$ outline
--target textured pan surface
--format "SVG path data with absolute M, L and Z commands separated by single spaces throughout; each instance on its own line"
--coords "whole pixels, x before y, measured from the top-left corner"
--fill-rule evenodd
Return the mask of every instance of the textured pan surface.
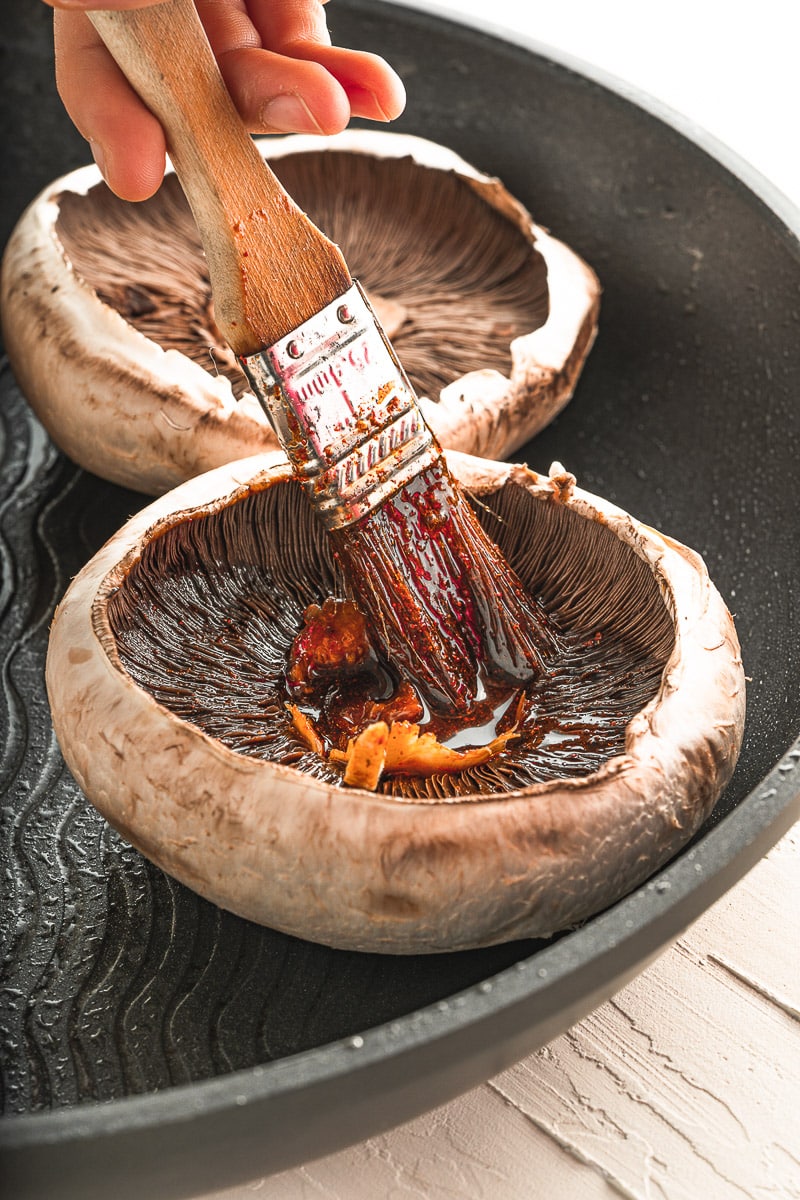
M 800 784 L 800 633 L 796 498 L 800 372 L 798 241 L 766 204 L 707 153 L 643 110 L 591 80 L 524 50 L 452 24 L 364 0 L 338 0 L 336 38 L 388 53 L 406 78 L 412 100 L 400 128 L 446 143 L 506 184 L 599 272 L 605 289 L 601 332 L 572 405 L 522 455 L 537 469 L 559 458 L 583 484 L 701 552 L 736 618 L 749 685 L 745 746 L 735 775 L 708 830 L 677 861 L 615 909 L 549 946 L 525 943 L 479 952 L 402 961 L 323 950 L 225 916 L 165 878 L 110 834 L 67 775 L 55 748 L 42 681 L 49 615 L 71 576 L 142 501 L 76 470 L 55 452 L 28 414 L 7 368 L 0 373 L 0 664 L 0 726 L 4 900 L 0 1056 L 4 1064 L 0 1133 L 18 1196 L 59 1186 L 58 1195 L 190 1195 L 325 1152 L 445 1099 L 546 1041 L 598 1003 L 738 877 L 789 823 Z M 85 161 L 86 149 L 61 114 L 51 83 L 49 14 L 15 0 L 2 32 L 7 51 L 2 238 L 28 200 L 52 177 Z M 121 1175 L 109 1188 L 109 1161 Z

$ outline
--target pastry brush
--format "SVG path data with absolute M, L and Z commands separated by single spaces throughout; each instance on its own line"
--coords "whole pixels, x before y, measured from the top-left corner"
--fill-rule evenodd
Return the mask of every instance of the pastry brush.
M 455 483 L 398 359 L 339 250 L 299 209 L 264 161 L 232 103 L 192 0 L 168 0 L 138 10 L 90 12 L 91 20 L 126 77 L 164 129 L 169 156 L 194 215 L 207 261 L 217 322 L 243 368 L 314 508 L 327 528 L 346 581 L 366 615 L 385 656 L 437 712 L 467 712 L 491 678 L 521 683 L 540 672 L 550 637 L 537 608 L 478 521 L 467 498 Z

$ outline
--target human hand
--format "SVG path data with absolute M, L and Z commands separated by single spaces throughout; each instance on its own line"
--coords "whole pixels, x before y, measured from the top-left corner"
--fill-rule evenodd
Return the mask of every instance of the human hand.
M 328 135 L 344 129 L 352 115 L 386 122 L 400 115 L 405 103 L 404 85 L 380 56 L 331 46 L 323 8 L 327 0 L 194 0 L 227 86 L 248 129 L 255 133 L 309 132 Z M 89 143 L 95 159 L 111 189 L 124 200 L 143 200 L 156 192 L 165 169 L 165 139 L 160 124 L 139 99 L 104 46 L 85 12 L 90 9 L 130 9 L 150 6 L 161 0 L 44 0 L 54 8 L 56 79 L 60 96 L 74 124 Z

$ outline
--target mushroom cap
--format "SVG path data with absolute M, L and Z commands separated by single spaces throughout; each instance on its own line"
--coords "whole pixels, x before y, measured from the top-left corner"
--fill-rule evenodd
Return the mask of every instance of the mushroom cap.
M 653 695 L 627 722 L 622 749 L 585 776 L 533 783 L 506 792 L 410 799 L 335 785 L 285 763 L 271 762 L 231 748 L 162 704 L 124 666 L 110 614 L 115 598 L 152 548 L 188 526 L 202 538 L 213 522 L 230 520 L 239 503 L 270 498 L 288 508 L 288 528 L 301 492 L 280 454 L 265 454 L 214 469 L 141 510 L 101 549 L 76 578 L 54 616 L 46 672 L 55 729 L 68 765 L 87 796 L 116 829 L 159 867 L 218 905 L 268 926 L 331 946 L 366 951 L 416 953 L 468 949 L 565 929 L 606 907 L 650 876 L 697 832 L 732 773 L 743 736 L 745 684 L 734 623 L 697 554 L 574 484 L 557 465 L 547 477 L 518 466 L 448 454 L 450 467 L 479 503 L 491 505 L 507 494 L 515 498 L 506 547 L 512 565 L 525 576 L 534 558 L 547 579 L 559 581 L 561 617 L 568 623 L 591 592 L 595 612 L 612 622 L 618 598 L 638 591 L 653 593 L 675 632 Z M 257 534 L 275 564 L 297 554 L 319 558 L 319 546 L 269 546 L 275 532 L 266 523 Z M 647 636 L 636 599 L 626 618 L 633 642 Z M 653 612 L 653 594 L 642 601 L 642 611 Z
M 293 197 L 343 250 L 353 274 L 362 282 L 419 395 L 424 413 L 443 446 L 502 459 L 525 443 L 568 402 L 596 331 L 600 287 L 593 272 L 571 250 L 539 226 L 497 180 L 483 175 L 449 150 L 424 139 L 381 131 L 353 130 L 329 139 L 299 135 L 257 142 Z M 78 464 L 106 479 L 148 494 L 158 494 L 214 466 L 278 446 L 274 434 L 215 323 L 207 273 L 193 219 L 173 174 L 153 199 L 133 206 L 115 198 L 92 165 L 55 180 L 32 202 L 14 229 L 3 260 L 0 297 L 5 345 L 22 391 L 55 442 Z

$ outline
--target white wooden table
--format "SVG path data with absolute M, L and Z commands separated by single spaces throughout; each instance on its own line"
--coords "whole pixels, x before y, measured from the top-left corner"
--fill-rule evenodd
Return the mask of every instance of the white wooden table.
M 314 1163 L 214 1195 L 214 1200 L 503 1200 L 729 1200 L 796 1200 L 800 1191 L 800 828 L 796 826 L 774 850 L 644 973 L 578 1025 L 533 1056 L 449 1104 L 388 1133 Z
M 328 1158 L 215 1195 L 215 1200 L 485 1200 L 605 1200 L 618 1196 L 649 1200 L 798 1200 L 800 1192 L 800 826 L 796 826 L 763 861 L 643 974 L 589 1017 L 536 1054 L 441 1109 Z M 621 0 L 569 0 L 549 7 L 518 0 L 453 0 L 449 5 L 402 0 L 416 7 L 442 10 L 491 27 L 512 29 L 604 68 L 652 94 L 721 139 L 800 205 L 800 172 L 796 120 L 800 106 L 792 0 L 764 0 L 747 13 L 719 0 L 678 0 L 661 7 Z

